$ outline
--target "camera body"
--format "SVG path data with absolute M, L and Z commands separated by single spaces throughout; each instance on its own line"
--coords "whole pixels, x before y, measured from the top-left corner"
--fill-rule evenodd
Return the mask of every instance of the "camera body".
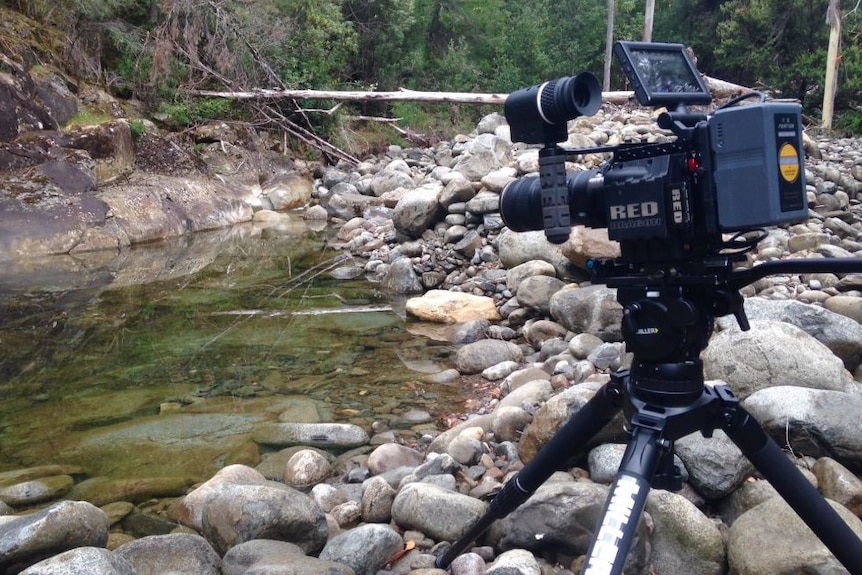
M 550 242 L 565 242 L 572 224 L 607 228 L 609 237 L 621 243 L 622 260 L 633 262 L 672 262 L 688 258 L 715 255 L 728 246 L 722 235 L 806 219 L 807 208 L 800 106 L 796 103 L 770 102 L 722 107 L 710 115 L 689 112 L 687 105 L 709 104 L 711 96 L 683 45 L 677 44 L 617 42 L 614 49 L 641 105 L 669 108 L 659 116 L 659 126 L 675 133 L 676 141 L 659 144 L 633 144 L 585 149 L 564 149 L 557 144 L 567 138 L 566 121 L 598 110 L 598 81 L 587 80 L 583 75 L 514 92 L 507 100 L 505 110 L 514 140 L 541 145 L 539 178 L 527 176 L 509 184 L 502 193 L 501 210 L 504 221 L 514 231 L 544 229 Z M 594 152 L 611 152 L 614 158 L 599 170 L 565 173 L 566 157 Z M 569 93 L 561 92 L 560 84 L 568 88 Z

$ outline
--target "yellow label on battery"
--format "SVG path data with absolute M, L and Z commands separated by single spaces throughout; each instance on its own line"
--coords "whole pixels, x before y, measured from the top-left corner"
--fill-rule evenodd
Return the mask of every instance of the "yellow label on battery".
M 800 172 L 800 166 L 798 153 L 796 148 L 792 144 L 786 143 L 780 148 L 779 155 L 779 166 L 780 172 L 784 180 L 790 183 L 795 182 L 799 176 Z

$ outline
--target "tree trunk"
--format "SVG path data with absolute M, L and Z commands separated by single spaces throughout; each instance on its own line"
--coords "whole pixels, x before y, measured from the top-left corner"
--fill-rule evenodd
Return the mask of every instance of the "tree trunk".
M 603 75 L 603 91 L 607 93 L 610 89 L 611 66 L 613 57 L 612 48 L 614 36 L 614 26 L 615 4 L 615 0 L 607 0 L 608 12 L 608 16 L 606 34 L 606 40 L 605 55 Z
M 643 40 L 645 42 L 652 42 L 652 37 L 655 7 L 655 0 L 646 0 L 645 22 Z
M 822 128 L 827 129 L 832 129 L 834 99 L 837 88 L 837 69 L 839 61 L 839 52 L 841 36 L 841 23 L 840 0 L 831 0 L 827 12 L 827 22 L 830 27 L 830 31 L 826 67 L 823 104 L 822 109 Z

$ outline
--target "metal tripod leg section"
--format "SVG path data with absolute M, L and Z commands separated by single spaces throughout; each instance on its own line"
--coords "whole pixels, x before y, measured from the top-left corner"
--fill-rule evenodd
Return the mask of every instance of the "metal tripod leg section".
M 622 385 L 620 381 L 613 380 L 598 391 L 552 438 L 518 474 L 507 482 L 491 502 L 488 511 L 461 537 L 456 541 L 441 555 L 437 557 L 436 566 L 444 569 L 474 541 L 480 537 L 490 526 L 493 522 L 506 516 L 524 502 L 556 471 L 564 467 L 567 462 L 620 411 L 622 402 Z
M 602 513 L 602 519 L 587 555 L 587 559 L 582 571 L 582 575 L 618 575 L 622 573 L 626 557 L 634 539 L 638 523 L 646 502 L 653 478 L 664 450 L 658 432 L 636 427 L 628 444 L 616 478 L 611 488 Z
M 734 416 L 725 429 L 726 433 L 755 467 L 808 526 L 820 540 L 852 575 L 862 575 L 862 542 L 819 492 L 787 457 L 781 449 L 764 431 L 758 422 L 747 411 L 736 405 Z

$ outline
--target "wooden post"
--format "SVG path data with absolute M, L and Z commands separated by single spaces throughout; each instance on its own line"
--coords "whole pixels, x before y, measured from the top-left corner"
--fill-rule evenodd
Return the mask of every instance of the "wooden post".
M 643 40 L 645 42 L 652 42 L 652 37 L 655 7 L 655 0 L 647 0 L 646 3 L 645 22 Z
M 841 23 L 840 0 L 831 0 L 827 12 L 827 22 L 830 27 L 830 31 L 826 67 L 823 104 L 822 109 L 822 127 L 828 130 L 832 128 L 835 95 L 837 90 L 837 69 L 839 61 L 839 51 L 841 36 Z
M 615 0 L 607 0 L 608 10 L 608 18 L 606 32 L 606 42 L 605 57 L 603 73 L 603 91 L 607 93 L 610 89 L 610 82 L 612 59 L 613 59 L 612 50 L 614 35 L 614 24 L 615 4 Z

